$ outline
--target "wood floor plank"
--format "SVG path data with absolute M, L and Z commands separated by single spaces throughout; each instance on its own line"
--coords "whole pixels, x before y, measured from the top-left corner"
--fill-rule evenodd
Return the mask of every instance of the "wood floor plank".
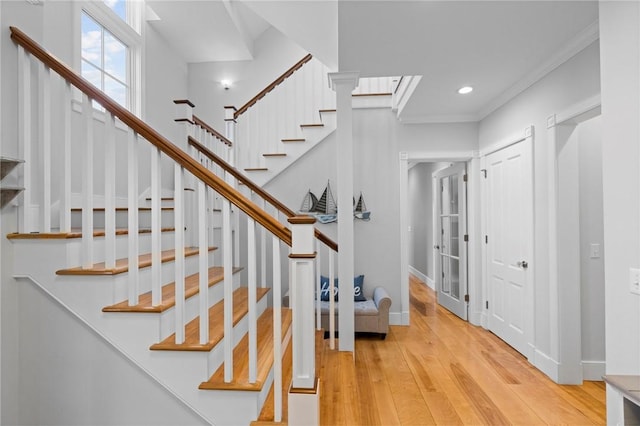
M 346 416 L 357 425 L 451 424 L 527 424 L 531 425 L 550 424 L 588 425 L 606 423 L 605 390 L 602 382 L 586 382 L 581 386 L 562 386 L 556 384 L 534 367 L 519 353 L 488 331 L 461 320 L 437 304 L 434 291 L 412 276 L 410 280 L 410 326 L 391 326 L 386 340 L 358 337 L 355 344 L 357 396 L 370 402 L 368 411 L 361 408 L 359 420 L 339 403 L 352 400 L 345 394 L 345 389 L 354 394 L 356 390 L 340 385 L 336 379 L 341 373 L 334 351 L 327 351 L 322 369 L 321 424 L 326 425 L 347 425 Z

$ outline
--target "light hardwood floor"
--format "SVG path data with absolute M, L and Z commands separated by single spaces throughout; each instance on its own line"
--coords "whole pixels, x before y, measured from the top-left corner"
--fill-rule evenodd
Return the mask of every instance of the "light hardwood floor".
M 414 277 L 410 277 L 411 323 L 410 327 L 392 326 L 386 339 L 358 336 L 355 345 L 355 364 L 351 353 L 331 352 L 327 350 L 328 340 L 324 340 L 324 360 L 322 371 L 321 424 L 326 425 L 370 425 L 485 424 L 489 425 L 510 424 L 561 424 L 580 425 L 605 424 L 605 390 L 603 382 L 586 382 L 581 386 L 563 386 L 557 385 L 527 362 L 525 358 L 488 331 L 463 321 L 437 305 L 434 292 Z

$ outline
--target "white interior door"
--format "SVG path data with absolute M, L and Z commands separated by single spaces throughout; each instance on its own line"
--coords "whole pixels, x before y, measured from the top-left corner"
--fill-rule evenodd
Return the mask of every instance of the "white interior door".
M 529 267 L 533 251 L 532 246 L 532 165 L 530 141 L 526 140 L 515 144 L 486 156 L 487 222 L 487 257 L 488 325 L 490 330 L 521 353 L 527 355 L 528 323 L 533 303 L 530 296 L 531 274 Z
M 461 163 L 435 173 L 436 183 L 436 196 L 437 214 L 434 219 L 437 223 L 435 240 L 436 244 L 436 286 L 438 303 L 461 318 L 467 321 L 467 249 L 465 241 L 466 229 L 466 164 Z

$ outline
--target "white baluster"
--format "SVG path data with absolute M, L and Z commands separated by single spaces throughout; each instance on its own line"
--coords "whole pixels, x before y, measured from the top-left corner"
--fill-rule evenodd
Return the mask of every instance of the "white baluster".
M 129 128 L 127 141 L 128 147 L 128 266 L 129 288 L 129 306 L 136 306 L 139 302 L 139 239 L 138 216 L 138 145 L 138 134 Z
M 272 286 L 273 294 L 273 322 L 274 364 L 274 421 L 279 423 L 282 419 L 282 325 L 282 321 L 281 316 L 282 312 L 281 305 L 281 274 L 280 251 L 280 240 L 273 235 L 272 240 L 273 284 Z
M 71 137 L 71 116 L 72 112 L 71 93 L 71 86 L 69 82 L 64 81 L 63 94 L 63 109 L 62 107 L 63 116 L 62 120 L 63 126 L 63 133 L 62 137 L 63 141 L 61 171 L 62 175 L 61 184 L 59 216 L 60 220 L 60 232 L 71 232 Z
M 261 287 L 266 289 L 267 285 L 267 262 L 266 258 L 267 242 L 267 231 L 265 228 L 261 228 L 260 243 L 260 251 L 261 255 L 260 264 L 260 271 Z M 261 208 L 266 211 L 266 203 L 263 199 L 261 203 Z
M 250 216 L 247 220 L 247 257 L 248 279 L 248 290 L 249 294 L 248 299 L 248 317 L 249 325 L 248 329 L 249 351 L 249 383 L 255 383 L 257 374 L 257 313 L 256 300 L 257 280 L 256 239 L 255 234 L 256 226 L 255 222 Z
M 184 310 L 185 300 L 185 290 L 184 286 L 185 282 L 185 242 L 184 219 L 184 171 L 182 167 L 176 163 L 174 167 L 174 189 L 175 193 L 174 197 L 175 241 L 174 247 L 175 253 L 175 340 L 176 344 L 180 344 L 184 342 L 185 336 L 184 330 L 185 316 Z
M 18 74 L 20 91 L 18 100 L 19 116 L 19 143 L 22 158 L 25 162 L 22 167 L 22 184 L 24 188 L 23 195 L 23 201 L 20 207 L 20 231 L 24 233 L 35 231 L 32 217 L 31 204 L 31 194 L 33 190 L 32 177 L 32 173 L 34 160 L 32 149 L 32 120 L 31 107 L 32 103 L 31 82 L 31 64 L 30 60 L 31 56 L 26 52 L 22 46 L 18 46 Z
M 162 270 L 161 253 L 162 247 L 161 218 L 162 214 L 161 191 L 161 150 L 153 146 L 151 149 L 151 237 L 152 241 L 151 246 L 151 257 L 152 263 L 151 268 L 152 284 L 152 306 L 159 306 L 162 302 Z
M 52 131 L 51 108 L 51 80 L 52 76 L 49 67 L 39 62 L 39 104 L 40 118 L 38 128 L 39 132 L 38 135 L 39 139 L 42 144 L 42 168 L 41 172 L 42 192 L 42 203 L 41 207 L 42 219 L 42 232 L 47 233 L 51 233 L 51 135 Z
M 105 211 L 105 269 L 111 269 L 115 268 L 116 262 L 116 216 L 115 206 L 116 166 L 115 129 L 115 120 L 113 115 L 109 112 L 105 112 L 106 116 L 105 125 L 104 152 L 105 178 L 105 199 L 104 203 Z
M 330 349 L 333 350 L 335 349 L 335 311 L 334 288 L 335 277 L 334 266 L 334 251 L 329 248 L 329 321 L 330 343 Z
M 321 252 L 322 245 L 320 240 L 316 239 L 316 249 L 317 255 L 316 272 L 315 276 L 316 280 L 315 290 L 316 294 L 316 299 L 315 297 L 316 305 L 315 307 L 316 311 L 316 329 L 319 330 L 321 329 L 321 297 L 320 299 L 321 291 L 321 261 L 322 257 Z
M 209 331 L 208 280 L 208 248 L 206 226 L 206 221 L 207 217 L 206 210 L 206 186 L 202 181 L 198 181 L 198 225 L 199 251 L 199 313 L 200 319 L 199 323 L 200 333 L 200 344 L 206 344 L 209 340 Z
M 83 123 L 84 147 L 82 163 L 82 263 L 83 269 L 89 269 L 93 267 L 94 248 L 93 243 L 93 194 L 94 190 L 93 183 L 93 153 L 94 149 L 93 130 L 93 107 L 91 101 L 88 96 L 84 93 L 82 105 Z
M 232 258 L 233 252 L 232 241 L 231 218 L 231 209 L 230 202 L 226 199 L 222 199 L 223 230 L 223 256 L 224 278 L 224 376 L 224 380 L 227 384 L 233 380 L 233 347 L 234 343 L 233 332 L 233 270 Z

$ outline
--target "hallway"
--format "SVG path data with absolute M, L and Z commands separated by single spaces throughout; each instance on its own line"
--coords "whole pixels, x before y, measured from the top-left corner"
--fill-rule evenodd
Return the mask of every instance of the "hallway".
M 527 362 L 522 356 L 491 333 L 462 321 L 437 305 L 434 292 L 416 278 L 410 276 L 411 322 L 410 327 L 392 326 L 386 340 L 381 340 L 376 336 L 357 336 L 355 371 L 351 368 L 350 355 L 327 351 L 328 340 L 324 341 L 325 346 L 322 382 L 321 423 L 325 425 L 363 425 L 490 424 L 567 424 L 576 425 L 605 424 L 605 388 L 603 382 L 586 382 L 581 386 L 558 386 Z

